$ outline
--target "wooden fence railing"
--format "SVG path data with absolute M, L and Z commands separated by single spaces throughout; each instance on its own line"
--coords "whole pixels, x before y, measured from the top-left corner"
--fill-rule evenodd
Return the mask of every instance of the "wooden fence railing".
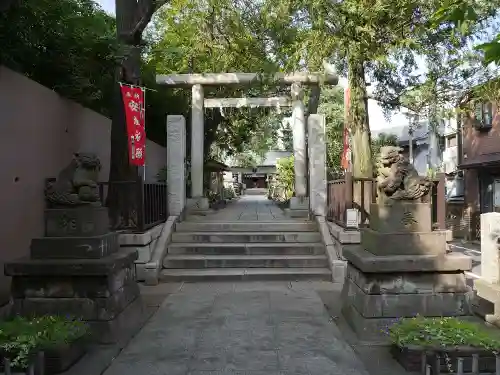
M 420 368 L 421 375 L 437 375 L 441 374 L 470 375 L 490 374 L 500 375 L 500 355 L 496 353 L 473 348 L 468 348 L 462 351 L 459 347 L 450 351 L 446 350 L 425 351 L 421 353 Z
M 376 179 L 370 178 L 362 178 L 354 177 L 348 171 L 342 179 L 333 180 L 328 182 L 327 197 L 327 219 L 341 226 L 345 227 L 346 217 L 346 210 L 354 208 L 359 210 L 360 215 L 359 226 L 364 227 L 369 226 L 370 208 L 370 204 L 376 202 L 377 194 Z M 429 198 L 432 205 L 432 221 L 436 229 L 446 229 L 446 209 L 445 186 L 445 175 L 441 173 L 433 180 L 434 183 Z
M 141 179 L 133 181 L 125 181 L 99 182 L 100 197 L 103 205 L 107 203 L 107 197 L 110 189 L 116 189 L 115 194 L 119 200 L 118 211 L 111 214 L 111 225 L 114 230 L 129 230 L 137 232 L 143 232 L 167 220 L 167 184 L 160 182 L 145 182 Z

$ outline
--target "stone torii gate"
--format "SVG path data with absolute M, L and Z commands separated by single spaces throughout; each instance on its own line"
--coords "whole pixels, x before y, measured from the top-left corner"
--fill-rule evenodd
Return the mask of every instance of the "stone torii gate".
M 191 139 L 191 199 L 185 202 L 184 181 L 183 175 L 184 157 L 181 164 L 180 155 L 185 155 L 185 121 L 184 116 L 167 116 L 167 153 L 168 161 L 167 172 L 169 192 L 169 210 L 171 215 L 181 214 L 184 209 L 208 210 L 208 199 L 203 196 L 204 108 L 243 107 L 251 106 L 264 107 L 292 107 L 291 121 L 292 125 L 295 167 L 295 195 L 290 204 L 290 209 L 310 210 L 318 215 L 324 215 L 320 201 L 326 200 L 326 184 L 324 124 L 324 117 L 316 115 L 309 116 L 310 157 L 309 170 L 318 168 L 315 179 L 310 172 L 310 190 L 323 190 L 318 184 L 323 184 L 320 180 L 324 180 L 324 190 L 314 206 L 309 200 L 307 189 L 307 171 L 306 124 L 303 85 L 312 86 L 322 84 L 337 85 L 338 75 L 314 73 L 275 74 L 272 81 L 278 85 L 291 86 L 291 97 L 251 98 L 217 98 L 205 99 L 203 86 L 225 86 L 238 85 L 242 86 L 262 82 L 262 77 L 256 73 L 210 73 L 206 74 L 188 74 L 156 75 L 156 83 L 181 88 L 192 88 Z M 317 146 L 318 155 L 311 155 L 311 146 Z M 311 125 L 324 131 L 311 132 Z

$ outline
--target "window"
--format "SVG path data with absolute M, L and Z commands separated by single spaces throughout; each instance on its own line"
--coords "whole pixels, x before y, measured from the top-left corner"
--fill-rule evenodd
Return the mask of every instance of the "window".
M 493 126 L 492 125 L 493 117 L 493 109 L 492 104 L 491 102 L 485 103 L 481 103 L 477 102 L 474 106 L 474 116 L 477 121 L 481 122 L 484 126 L 489 127 Z
M 447 142 L 446 147 L 453 147 L 457 146 L 457 136 L 458 135 L 454 134 L 447 137 Z
M 438 142 L 439 150 L 444 150 L 446 145 L 446 138 L 443 136 L 438 136 Z
M 500 208 L 500 179 L 496 179 L 494 180 L 493 189 L 493 202 L 494 210 L 495 212 L 499 212 Z
M 493 118 L 493 114 L 492 103 L 490 102 L 483 105 L 483 121 L 486 126 L 492 126 Z
M 482 122 L 483 118 L 483 103 L 480 103 L 478 102 L 474 104 L 474 118 L 478 121 Z

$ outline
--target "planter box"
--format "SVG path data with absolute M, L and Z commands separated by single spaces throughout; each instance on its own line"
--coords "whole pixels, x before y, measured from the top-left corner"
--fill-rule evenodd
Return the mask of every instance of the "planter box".
M 86 340 L 82 338 L 73 343 L 56 348 L 50 349 L 45 351 L 45 375 L 57 374 L 65 371 L 77 362 L 86 352 Z
M 490 372 L 495 373 L 496 364 L 495 357 L 493 353 L 484 349 L 468 347 L 432 348 L 424 348 L 417 346 L 410 346 L 400 347 L 396 345 L 392 345 L 390 350 L 392 355 L 402 366 L 406 371 L 413 372 L 420 372 L 422 367 L 422 352 L 427 353 L 427 364 L 434 366 L 436 354 L 440 356 L 440 370 L 442 374 L 450 373 L 456 373 L 457 369 L 457 360 L 459 357 L 464 358 L 464 373 L 472 372 L 472 354 L 479 354 L 479 368 L 480 372 Z M 448 368 L 450 363 L 452 371 L 450 372 Z
M 30 369 L 23 370 L 14 368 L 11 368 L 11 375 L 48 375 L 60 373 L 65 371 L 78 361 L 86 352 L 86 342 L 83 337 L 73 343 L 44 351 L 42 354 L 36 356 L 31 363 L 33 364 L 33 372 L 30 373 Z M 5 367 L 2 359 L 0 370 L 0 375 L 5 375 Z
M 0 375 L 6 375 L 4 374 L 15 375 L 45 375 L 43 370 L 44 366 L 44 357 L 43 353 L 39 353 L 34 355 L 31 361 L 29 361 L 30 365 L 27 369 L 21 369 L 10 366 L 10 362 L 8 365 L 10 370 L 6 371 L 6 362 L 5 358 L 3 354 L 0 355 L 1 360 L 0 369 Z

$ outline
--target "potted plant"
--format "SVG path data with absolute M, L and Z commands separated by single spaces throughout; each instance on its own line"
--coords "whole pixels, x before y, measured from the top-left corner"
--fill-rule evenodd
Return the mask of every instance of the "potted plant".
M 8 374 L 8 366 L 12 373 L 41 374 L 45 371 L 46 375 L 64 371 L 76 362 L 85 352 L 84 339 L 88 331 L 87 325 L 83 322 L 76 319 L 53 316 L 45 316 L 37 318 L 27 318 L 17 317 L 7 321 L 0 322 L 0 349 L 3 360 L 3 372 Z
M 38 319 L 40 327 L 44 334 L 42 344 L 45 360 L 45 370 L 47 375 L 65 371 L 80 359 L 86 353 L 86 340 L 89 329 L 86 323 L 78 319 L 68 317 L 54 316 L 46 316 Z
M 43 359 L 41 359 L 41 347 L 43 340 L 43 332 L 40 332 L 37 326 L 22 318 L 15 318 L 9 321 L 0 322 L 0 355 L 2 359 L 2 368 L 0 373 L 5 374 L 17 373 L 26 374 L 33 374 L 35 368 L 43 368 Z
M 422 371 L 422 365 L 428 364 L 434 367 L 439 363 L 440 371 L 444 373 L 452 373 L 457 371 L 457 358 L 463 358 L 464 372 L 471 371 L 473 356 L 477 356 L 479 370 L 487 372 L 495 372 L 495 357 L 500 351 L 500 334 L 493 329 L 489 329 L 485 326 L 479 323 L 452 317 L 427 318 L 418 316 L 414 318 L 404 318 L 397 321 L 388 328 L 388 334 L 392 341 L 391 352 L 394 358 L 408 371 Z

